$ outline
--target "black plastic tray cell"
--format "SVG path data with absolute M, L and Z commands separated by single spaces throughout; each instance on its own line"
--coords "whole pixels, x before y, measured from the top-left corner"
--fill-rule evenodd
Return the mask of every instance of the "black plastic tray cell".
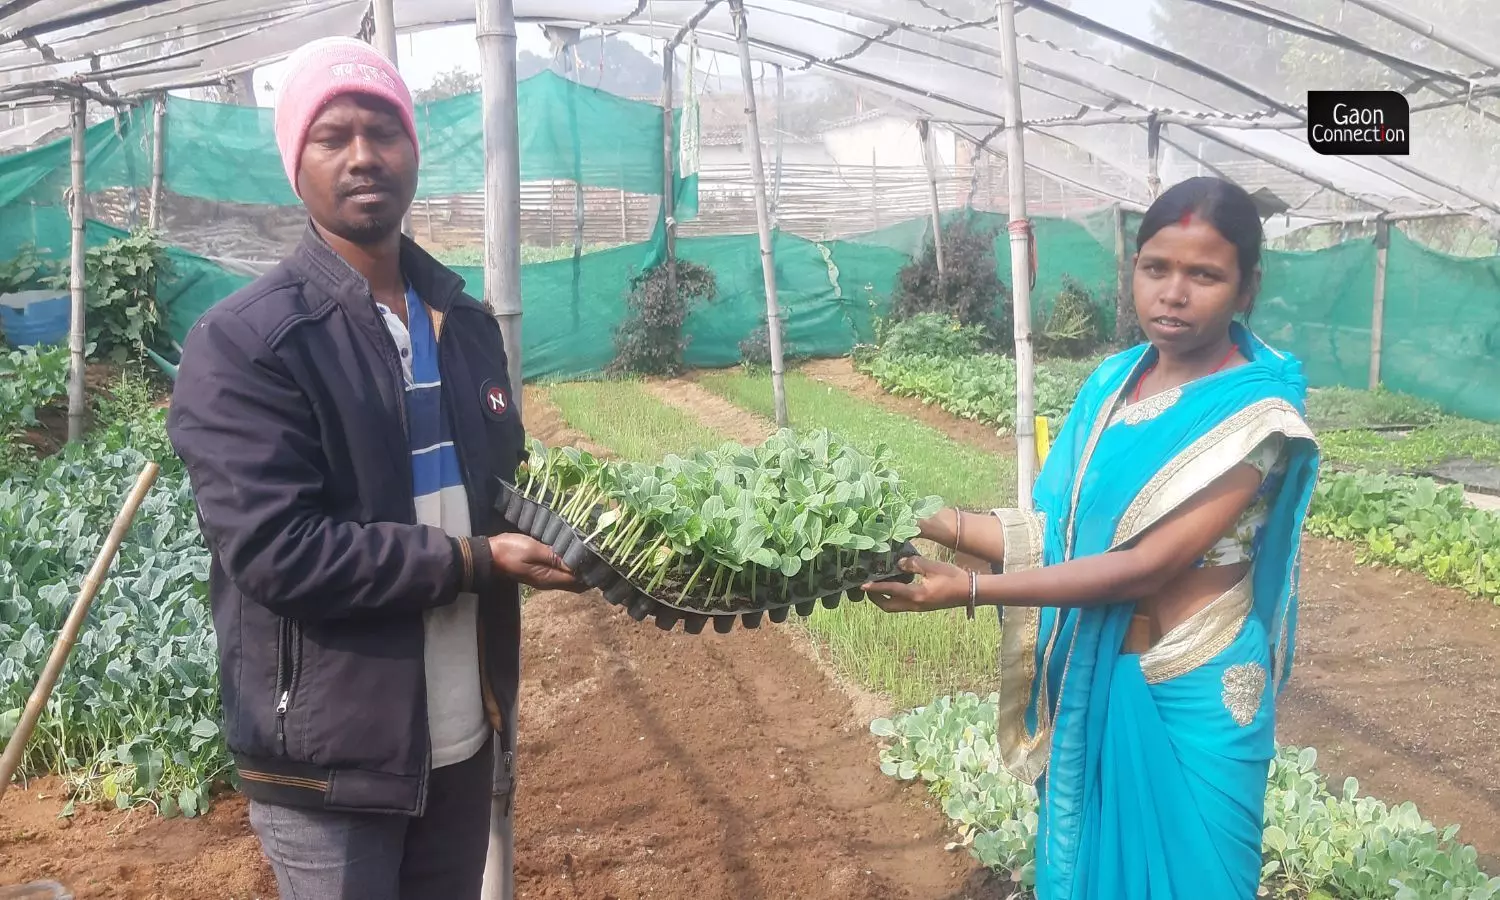
M 737 622 L 747 629 L 758 628 L 767 617 L 773 624 L 785 623 L 794 608 L 799 617 L 811 616 L 819 604 L 832 610 L 847 596 L 852 602 L 865 599 L 858 586 L 866 581 L 913 581 L 912 575 L 899 571 L 871 574 L 847 585 L 831 575 L 810 586 L 805 581 L 794 585 L 784 600 L 754 607 L 702 610 L 660 600 L 633 583 L 590 543 L 585 535 L 550 508 L 560 499 L 545 494 L 539 502 L 523 497 L 515 486 L 501 480 L 496 507 L 517 530 L 551 547 L 588 587 L 600 590 L 607 602 L 622 609 L 637 622 L 653 617 L 659 629 L 671 631 L 680 621 L 688 634 L 701 634 L 711 620 L 717 634 L 731 633 Z M 917 554 L 916 549 L 908 542 L 895 550 L 894 560 Z
M 533 527 L 535 523 L 535 516 L 537 508 L 536 504 L 528 500 L 523 500 L 516 523 L 519 531 L 536 536 L 536 531 Z
M 563 530 L 565 524 L 561 518 L 552 513 L 552 511 L 543 507 L 542 510 L 545 515 L 545 523 L 540 530 L 538 540 L 550 546 L 555 546 Z

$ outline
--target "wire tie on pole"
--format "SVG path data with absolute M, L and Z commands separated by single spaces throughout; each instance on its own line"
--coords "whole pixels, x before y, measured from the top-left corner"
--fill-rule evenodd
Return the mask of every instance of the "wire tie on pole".
M 1024 236 L 1028 244 L 1029 266 L 1029 278 L 1031 289 L 1036 287 L 1039 264 L 1037 248 L 1032 221 L 1028 217 L 1009 221 L 1008 230 L 1011 236 L 1019 235 Z

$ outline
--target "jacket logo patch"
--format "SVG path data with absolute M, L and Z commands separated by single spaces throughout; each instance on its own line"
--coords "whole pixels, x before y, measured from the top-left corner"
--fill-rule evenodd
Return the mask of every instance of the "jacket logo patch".
M 484 397 L 484 405 L 486 414 L 497 419 L 502 417 L 510 407 L 509 399 L 504 389 L 498 385 L 490 384 L 485 386 Z

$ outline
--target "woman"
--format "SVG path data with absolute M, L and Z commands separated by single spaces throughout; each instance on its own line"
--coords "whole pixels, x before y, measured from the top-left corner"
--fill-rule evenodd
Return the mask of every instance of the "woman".
M 1260 878 L 1264 791 L 1274 750 L 1274 705 L 1292 658 L 1296 619 L 1299 536 L 1318 470 L 1318 446 L 1304 419 L 1305 381 L 1298 361 L 1271 348 L 1234 319 L 1250 313 L 1260 280 L 1261 222 L 1249 194 L 1220 178 L 1197 178 L 1175 186 L 1152 204 L 1138 233 L 1133 282 L 1135 309 L 1149 343 L 1108 359 L 1088 378 L 1034 486 L 1035 510 L 1003 509 L 984 516 L 945 510 L 922 524 L 923 537 L 996 565 L 1001 574 L 977 574 L 923 558 L 908 561 L 917 582 L 866 585 L 876 602 L 888 611 L 927 611 L 991 603 L 1003 609 L 999 733 L 1006 770 L 1040 788 L 1037 877 L 1040 900 L 1156 900 L 1253 898 Z

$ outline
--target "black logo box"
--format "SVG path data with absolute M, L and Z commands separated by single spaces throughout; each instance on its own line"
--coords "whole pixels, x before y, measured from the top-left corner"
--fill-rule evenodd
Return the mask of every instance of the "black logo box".
M 1307 139 L 1311 148 L 1322 155 L 1339 156 L 1379 155 L 1384 156 L 1404 156 L 1410 154 L 1410 106 L 1407 98 L 1397 91 L 1309 91 L 1308 96 L 1309 109 Z

